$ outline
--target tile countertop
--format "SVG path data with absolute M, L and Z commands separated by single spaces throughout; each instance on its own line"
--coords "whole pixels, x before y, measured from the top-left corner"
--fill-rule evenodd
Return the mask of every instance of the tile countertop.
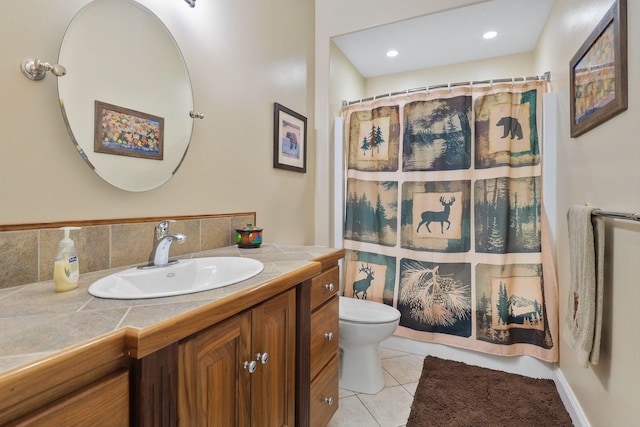
M 308 246 L 286 246 L 266 243 L 259 248 L 240 249 L 235 246 L 195 253 L 182 258 L 195 258 L 213 256 L 245 256 L 264 262 L 264 270 L 255 277 L 227 287 L 185 295 L 160 298 L 129 300 L 103 299 L 94 297 L 88 293 L 88 288 L 94 281 L 127 267 L 82 274 L 77 289 L 61 293 L 55 292 L 53 281 L 47 281 L 0 290 L 0 362 L 0 374 L 70 347 L 126 327 L 135 328 L 141 330 L 270 280 L 311 264 L 313 259 L 337 251 L 331 248 Z

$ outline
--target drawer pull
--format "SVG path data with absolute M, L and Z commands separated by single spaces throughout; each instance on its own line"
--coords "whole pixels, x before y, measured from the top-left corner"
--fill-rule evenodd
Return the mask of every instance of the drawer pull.
M 329 283 L 324 285 L 326 289 L 330 292 L 333 292 L 334 290 L 334 285 L 333 283 Z
M 325 396 L 324 401 L 328 406 L 332 406 L 334 401 L 333 397 L 326 397 Z
M 252 362 L 245 361 L 243 365 L 244 368 L 248 370 L 250 374 L 253 374 L 256 370 L 257 369 L 257 365 L 256 361 L 250 361 Z
M 269 357 L 268 353 L 264 352 L 266 353 L 257 353 L 257 355 L 256 360 L 260 361 L 262 364 L 266 364 L 268 362 L 269 358 Z
M 332 332 L 328 332 L 324 334 L 325 338 L 330 341 L 332 341 L 334 338 L 334 336 Z

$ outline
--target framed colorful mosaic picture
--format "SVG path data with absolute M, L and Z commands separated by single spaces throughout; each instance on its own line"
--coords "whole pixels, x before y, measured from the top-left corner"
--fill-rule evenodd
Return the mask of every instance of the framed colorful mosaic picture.
M 627 109 L 627 28 L 626 15 L 627 5 L 626 0 L 616 0 L 594 30 L 575 55 L 570 62 L 570 87 L 571 137 L 576 137 L 588 131 Z
M 126 108 L 95 100 L 95 122 L 94 151 L 100 153 L 158 160 L 163 160 L 164 138 L 164 118 Z

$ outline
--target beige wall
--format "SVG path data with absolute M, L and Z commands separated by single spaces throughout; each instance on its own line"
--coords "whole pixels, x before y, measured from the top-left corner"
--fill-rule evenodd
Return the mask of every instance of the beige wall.
M 628 39 L 629 107 L 627 111 L 575 139 L 570 137 L 569 118 L 569 62 L 612 3 L 612 0 L 557 0 L 536 50 L 537 68 L 551 70 L 553 91 L 559 94 L 557 165 L 557 259 L 561 320 L 565 316 L 570 276 L 569 267 L 567 229 L 565 216 L 569 206 L 589 202 L 604 209 L 617 211 L 636 212 L 640 209 L 640 147 L 638 136 L 640 132 L 640 46 L 637 42 L 640 38 L 640 2 L 628 0 Z M 636 302 L 640 299 L 638 252 L 640 248 L 640 228 L 639 224 L 616 220 L 608 220 L 605 257 L 606 279 L 604 312 L 603 339 L 599 365 L 586 369 L 579 366 L 570 348 L 561 339 L 559 368 L 572 388 L 591 424 L 595 426 L 627 426 L 640 424 L 640 333 L 632 319 L 638 311 Z
M 198 1 L 194 10 L 180 0 L 141 0 L 172 32 L 185 57 L 193 85 L 195 109 L 206 114 L 205 120 L 196 121 L 190 148 L 181 168 L 171 180 L 157 189 L 142 193 L 130 193 L 111 186 L 91 171 L 76 152 L 65 130 L 57 98 L 56 79 L 50 75 L 38 83 L 25 79 L 19 69 L 21 61 L 35 57 L 55 63 L 65 29 L 75 14 L 88 0 L 43 1 L 26 0 L 18 2 L 3 2 L 0 24 L 2 30 L 0 68 L 1 129 L 0 180 L 0 224 L 110 218 L 185 215 L 256 211 L 258 225 L 264 227 L 265 241 L 311 245 L 314 241 L 315 134 L 314 115 L 314 2 L 310 0 L 272 0 Z M 309 142 L 306 175 L 272 168 L 273 136 L 273 102 L 278 102 L 307 117 Z
M 401 73 L 388 76 L 373 77 L 366 79 L 366 96 L 375 96 L 396 91 L 457 82 L 478 81 L 493 79 L 528 76 L 533 76 L 543 73 L 547 70 L 538 70 L 534 67 L 533 54 L 530 52 L 511 55 L 485 60 L 480 60 L 447 66 L 436 67 L 417 71 Z
M 546 71 L 551 71 L 551 90 L 558 95 L 557 153 L 557 168 L 555 224 L 561 324 L 566 311 L 568 289 L 570 281 L 566 213 L 571 205 L 589 203 L 611 210 L 633 212 L 640 210 L 640 146 L 637 139 L 640 132 L 640 101 L 637 95 L 640 91 L 640 38 L 640 2 L 628 0 L 629 44 L 628 62 L 629 78 L 629 110 L 577 138 L 571 139 L 569 125 L 569 61 L 608 9 L 613 0 L 557 0 L 535 51 L 531 53 L 389 76 L 366 79 L 364 88 L 358 87 L 354 92 L 363 91 L 351 99 L 422 86 L 449 82 L 539 74 Z M 579 367 L 571 350 L 561 338 L 559 372 L 569 385 L 588 422 L 594 426 L 628 426 L 640 424 L 640 333 L 633 322 L 640 297 L 640 264 L 637 260 L 639 248 L 640 228 L 637 223 L 614 220 L 607 220 L 606 277 L 603 336 L 599 366 Z M 341 23 L 358 21 L 340 10 Z M 322 111 L 317 100 L 316 114 L 321 115 Z M 404 15 L 395 19 L 405 19 L 412 15 Z M 369 21 L 361 29 L 373 25 Z M 349 32 L 359 29 L 352 25 Z M 317 75 L 316 86 L 322 77 Z

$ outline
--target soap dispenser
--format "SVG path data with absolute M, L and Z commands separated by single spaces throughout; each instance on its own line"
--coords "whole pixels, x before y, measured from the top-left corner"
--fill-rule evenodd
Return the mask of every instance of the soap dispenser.
M 60 241 L 57 255 L 55 259 L 53 277 L 56 291 L 61 292 L 68 291 L 77 288 L 79 276 L 79 266 L 77 252 L 73 241 L 70 237 L 70 231 L 80 229 L 80 227 L 61 227 L 60 229 L 64 231 L 64 238 Z

